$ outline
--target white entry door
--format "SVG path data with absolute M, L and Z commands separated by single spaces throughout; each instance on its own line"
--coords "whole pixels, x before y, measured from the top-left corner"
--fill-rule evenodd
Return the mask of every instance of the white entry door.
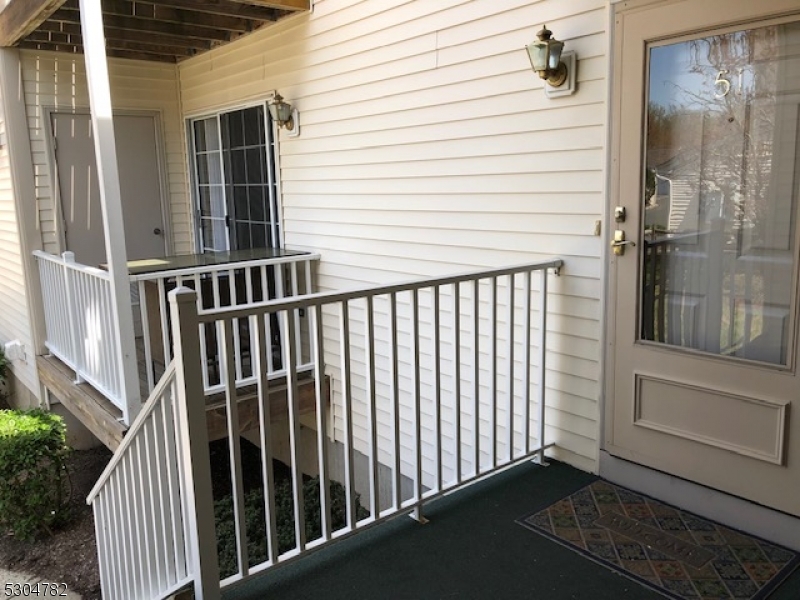
M 105 262 L 105 244 L 90 117 L 86 114 L 51 113 L 59 191 L 65 236 L 66 249 L 74 252 L 78 262 L 95 266 Z M 114 118 L 127 254 L 129 259 L 161 257 L 165 256 L 165 242 L 162 207 L 162 192 L 155 117 L 150 115 L 119 115 Z
M 800 194 L 800 7 L 795 0 L 690 0 L 660 3 L 620 3 L 616 16 L 612 197 L 617 243 L 610 259 L 610 317 L 604 446 L 612 455 L 800 516 L 800 381 L 798 377 L 798 228 Z

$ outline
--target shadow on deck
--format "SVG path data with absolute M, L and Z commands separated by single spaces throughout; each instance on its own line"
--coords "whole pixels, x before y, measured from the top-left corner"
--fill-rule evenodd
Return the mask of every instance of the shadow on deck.
M 546 506 L 595 480 L 594 476 L 553 461 L 547 469 L 526 463 L 432 503 L 423 511 L 431 521 L 423 526 L 406 517 L 400 517 L 320 551 L 306 558 L 228 589 L 223 594 L 224 600 L 253 600 L 267 598 L 286 600 L 324 598 L 328 600 L 509 600 L 513 599 L 554 600 L 655 600 L 663 596 L 515 523 L 516 519 Z M 799 569 L 770 596 L 770 600 L 797 600 L 800 596 L 800 573 Z

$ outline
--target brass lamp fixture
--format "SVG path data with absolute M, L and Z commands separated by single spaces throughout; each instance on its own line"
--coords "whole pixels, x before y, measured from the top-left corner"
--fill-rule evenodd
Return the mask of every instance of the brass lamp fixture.
M 536 34 L 538 39 L 526 47 L 532 68 L 546 83 L 545 90 L 548 96 L 571 94 L 575 92 L 575 56 L 574 52 L 563 53 L 564 42 L 555 39 L 552 32 L 545 26 Z M 563 88 L 555 90 L 548 88 Z
M 272 101 L 267 105 L 272 119 L 278 126 L 286 129 L 291 134 L 297 135 L 299 132 L 299 116 L 297 110 L 290 104 L 284 101 L 283 97 L 277 92 Z
M 566 81 L 568 73 L 567 66 L 561 60 L 564 43 L 552 37 L 552 32 L 544 25 L 542 29 L 536 33 L 538 39 L 529 45 L 527 49 L 533 70 L 543 79 L 553 87 L 559 87 Z

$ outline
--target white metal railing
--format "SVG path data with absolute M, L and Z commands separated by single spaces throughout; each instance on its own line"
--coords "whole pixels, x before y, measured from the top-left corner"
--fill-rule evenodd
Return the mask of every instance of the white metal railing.
M 172 347 L 166 294 L 176 287 L 185 286 L 196 290 L 198 311 L 234 307 L 245 308 L 272 299 L 308 294 L 313 291 L 312 264 L 320 259 L 319 255 L 309 253 L 215 265 L 208 265 L 131 275 L 131 281 L 136 285 L 142 328 L 141 343 L 146 371 L 145 375 L 149 391 L 153 389 L 164 367 L 172 358 Z M 200 331 L 201 362 L 208 367 L 202 371 L 204 392 L 211 395 L 225 389 L 220 375 L 219 360 L 222 351 L 221 342 L 213 328 L 201 326 Z M 235 324 L 234 345 L 236 384 L 240 387 L 254 384 L 257 378 L 253 370 L 251 355 L 256 333 L 245 319 Z M 277 320 L 273 319 L 265 322 L 265 335 L 270 344 L 266 367 L 271 378 L 282 377 L 285 373 L 281 360 L 281 348 L 285 334 Z M 297 326 L 295 345 L 299 370 L 311 370 L 308 339 L 300 337 L 307 330 Z
M 187 299 L 176 296 L 171 303 L 175 356 L 87 498 L 87 503 L 93 506 L 102 594 L 106 600 L 162 600 L 194 582 L 196 600 L 218 600 L 220 587 L 214 540 L 213 503 L 205 406 L 204 402 L 188 401 L 202 396 L 199 357 L 199 335 L 196 323 L 179 329 L 178 306 Z M 196 309 L 191 297 L 191 308 Z
M 175 367 L 171 364 L 88 497 L 87 502 L 93 506 L 101 583 L 104 599 L 162 598 L 191 582 L 188 558 L 191 551 L 185 529 L 187 514 L 182 488 L 184 480 L 179 422 L 173 413 L 176 394 Z
M 114 321 L 109 272 L 76 263 L 72 252 L 65 252 L 61 257 L 35 250 L 34 255 L 38 261 L 47 334 L 46 348 L 76 372 L 77 382 L 86 381 L 103 393 L 111 402 L 126 413 L 126 408 L 123 396 L 119 357 L 116 353 L 118 329 Z
M 545 376 L 548 269 L 560 269 L 562 260 L 551 261 L 348 292 L 323 293 L 252 304 L 246 308 L 222 307 L 199 310 L 195 292 L 184 288 L 172 292 L 173 331 L 183 337 L 200 331 L 199 325 L 213 327 L 221 341 L 220 363 L 226 406 L 231 484 L 225 491 L 233 514 L 235 568 L 219 574 L 214 531 L 186 532 L 196 544 L 198 570 L 192 571 L 197 597 L 217 599 L 220 589 L 403 512 L 421 518 L 422 504 L 468 483 L 535 456 L 545 460 Z M 251 323 L 258 419 L 248 438 L 258 440 L 262 482 L 250 491 L 244 485 L 235 344 L 239 321 Z M 201 345 L 184 338 L 175 356 L 186 385 L 176 388 L 176 402 L 198 423 L 205 422 L 205 407 L 189 400 L 202 388 L 203 371 L 197 369 Z M 314 415 L 300 413 L 301 384 L 295 332 L 300 314 L 308 314 L 313 370 Z M 285 399 L 275 399 L 267 366 L 269 351 L 266 323 L 275 314 L 284 328 Z M 209 462 L 189 454 L 187 470 L 203 484 L 187 479 L 186 485 L 197 494 L 197 527 L 213 523 Z M 288 464 L 292 512 L 288 547 L 278 532 L 283 517 L 275 495 L 278 474 L 273 467 L 276 457 Z M 304 510 L 308 476 L 318 477 L 319 522 L 307 523 Z M 264 529 L 252 532 L 253 502 L 244 498 L 260 490 Z M 206 430 L 199 426 L 190 441 L 207 449 Z M 340 491 L 344 518 L 337 523 L 332 508 Z M 286 418 L 275 417 L 273 401 L 285 406 Z M 254 540 L 261 550 L 251 552 Z
M 408 512 L 420 519 L 423 504 L 481 477 L 535 456 L 545 461 L 545 391 L 548 270 L 561 268 L 559 260 L 347 292 L 333 292 L 198 311 L 197 292 L 183 287 L 170 293 L 171 327 L 175 357 L 87 500 L 94 506 L 103 598 L 161 599 L 193 581 L 196 599 L 218 600 L 221 588 L 291 560 L 395 515 Z M 203 394 L 201 325 L 213 328 L 221 341 L 220 366 L 225 399 L 230 465 L 229 489 L 213 489 L 205 405 L 193 400 Z M 261 483 L 249 490 L 244 484 L 235 338 L 240 320 L 250 322 L 258 415 L 250 439 L 258 440 Z M 313 369 L 313 414 L 300 414 L 301 381 L 295 331 L 303 313 L 308 315 Z M 221 574 L 215 532 L 214 494 L 222 493 L 233 508 L 234 566 Z M 268 366 L 271 348 L 266 321 L 276 314 L 286 335 L 282 358 L 286 379 L 279 384 L 286 397 L 275 396 Z M 293 511 L 288 517 L 290 544 L 278 531 L 288 520 L 276 498 L 279 473 L 273 466 L 278 457 L 289 465 L 288 485 Z M 319 522 L 307 523 L 304 509 L 308 493 L 319 496 Z M 263 517 L 264 528 L 253 531 L 253 510 Z M 244 497 L 254 492 L 264 495 L 259 505 Z M 274 402 L 283 405 L 286 417 L 276 416 Z M 319 480 L 316 490 L 307 486 L 309 476 Z

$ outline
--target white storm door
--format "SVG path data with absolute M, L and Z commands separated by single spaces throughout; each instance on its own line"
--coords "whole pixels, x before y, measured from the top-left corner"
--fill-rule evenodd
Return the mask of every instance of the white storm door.
M 95 266 L 105 262 L 105 244 L 90 117 L 86 114 L 51 113 L 51 118 L 55 148 L 56 169 L 66 245 L 66 249 L 74 252 L 79 263 Z M 119 115 L 114 117 L 126 243 L 128 259 L 163 257 L 165 253 L 165 239 L 162 206 L 162 189 L 155 117 L 150 115 Z
M 620 242 L 610 256 L 610 317 L 604 446 L 610 454 L 800 516 L 800 405 L 797 330 L 798 220 L 800 193 L 800 14 L 796 2 L 778 1 L 754 3 L 748 0 L 708 0 L 661 3 L 618 10 L 616 21 L 612 209 L 619 207 L 615 228 Z

